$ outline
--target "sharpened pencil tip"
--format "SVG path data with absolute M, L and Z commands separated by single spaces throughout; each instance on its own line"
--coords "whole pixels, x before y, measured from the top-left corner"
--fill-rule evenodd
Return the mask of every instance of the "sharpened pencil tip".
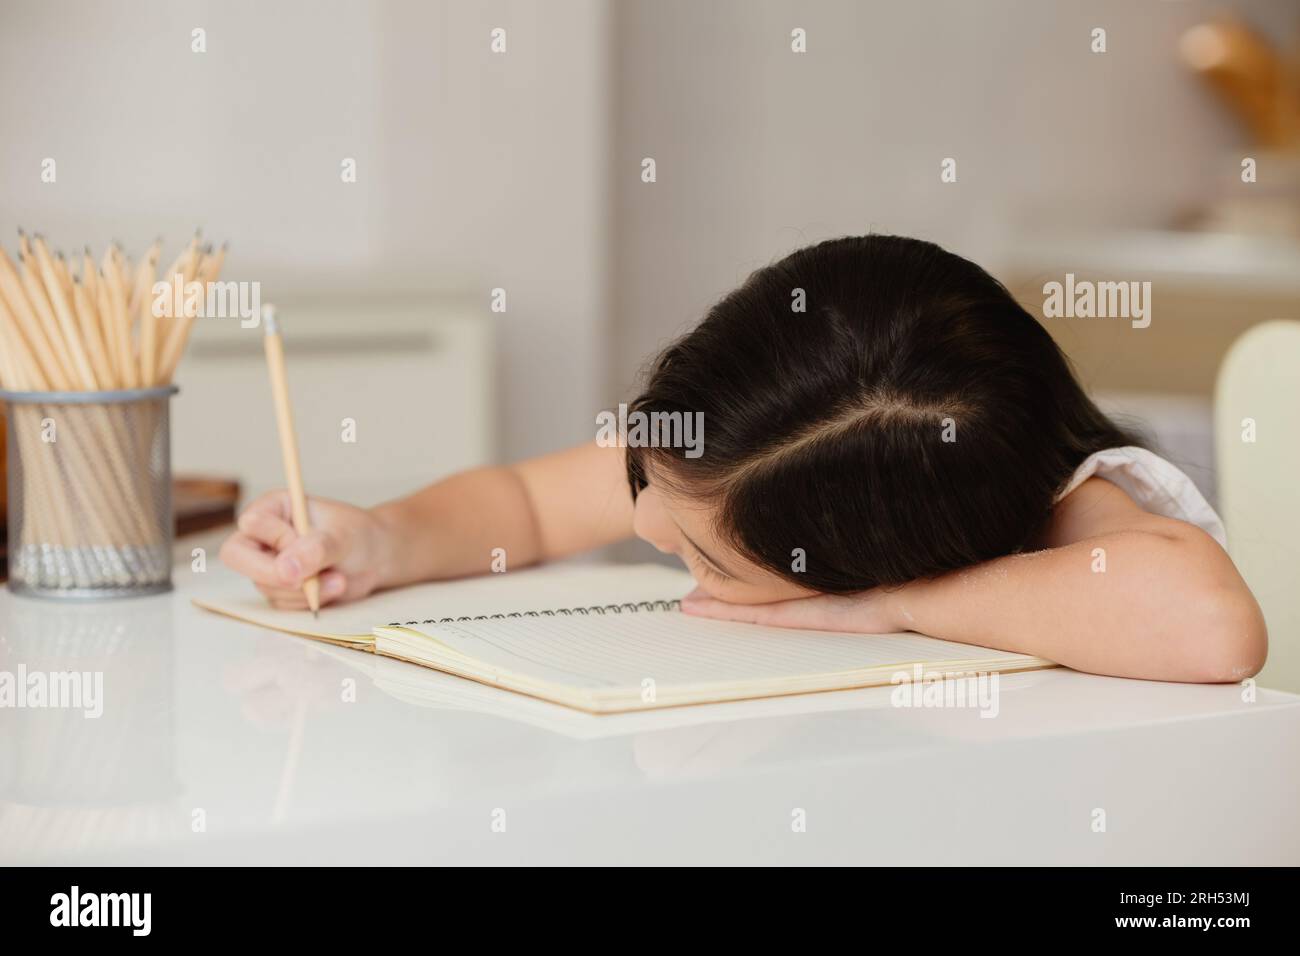
M 314 620 L 319 618 L 319 613 L 318 609 L 314 609 L 312 613 L 313 613 Z

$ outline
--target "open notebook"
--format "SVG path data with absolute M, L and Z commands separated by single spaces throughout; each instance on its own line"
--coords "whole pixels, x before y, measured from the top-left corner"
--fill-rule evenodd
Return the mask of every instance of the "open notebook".
M 357 650 L 387 656 L 593 713 L 608 713 L 889 684 L 918 665 L 924 674 L 1015 671 L 1055 666 L 1040 658 L 938 640 L 910 633 L 875 635 L 794 630 L 693 618 L 677 610 L 676 599 L 694 586 L 688 574 L 659 566 L 583 566 L 565 565 L 413 587 L 383 593 L 356 604 L 323 609 L 318 620 L 308 612 L 275 611 L 250 589 L 193 601 L 200 607 L 266 627 Z

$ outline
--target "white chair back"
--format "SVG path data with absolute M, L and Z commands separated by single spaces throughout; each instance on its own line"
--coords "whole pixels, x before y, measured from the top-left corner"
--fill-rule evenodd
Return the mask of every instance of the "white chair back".
M 1231 556 L 1263 608 L 1269 631 L 1269 661 L 1258 679 L 1260 685 L 1300 693 L 1300 321 L 1272 321 L 1253 327 L 1232 344 L 1221 365 L 1216 386 L 1215 432 L 1220 512 L 1226 526 Z

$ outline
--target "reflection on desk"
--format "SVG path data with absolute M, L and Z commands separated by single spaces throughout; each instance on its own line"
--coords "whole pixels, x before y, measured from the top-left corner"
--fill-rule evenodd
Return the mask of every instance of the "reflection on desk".
M 1059 669 L 1001 676 L 995 720 L 972 708 L 897 708 L 888 687 L 598 717 L 410 665 L 335 649 L 199 612 L 188 599 L 226 571 L 193 572 L 177 568 L 177 593 L 132 601 L 70 604 L 0 595 L 0 671 L 102 671 L 103 715 L 92 719 L 75 709 L 0 707 L 0 862 L 176 863 L 681 862 L 1300 863 L 1299 697 L 1264 690 L 1103 679 Z M 1107 813 L 1107 832 L 1091 829 L 1097 807 Z M 790 827 L 796 808 L 806 814 L 806 831 Z

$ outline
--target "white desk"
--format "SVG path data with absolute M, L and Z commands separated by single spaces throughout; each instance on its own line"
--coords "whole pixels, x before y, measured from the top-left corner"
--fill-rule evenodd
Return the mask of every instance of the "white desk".
M 887 688 L 595 719 L 527 701 L 527 720 L 407 703 L 316 645 L 199 612 L 187 600 L 225 570 L 178 571 L 176 594 L 80 606 L 0 596 L 0 670 L 98 670 L 104 672 L 104 713 L 96 720 L 70 710 L 0 708 L 0 863 L 545 863 L 1300 864 L 1300 697 L 1263 690 L 1248 704 L 1237 686 L 1190 686 L 1095 678 L 1058 669 L 1002 678 L 999 717 L 983 720 L 975 710 L 894 708 Z M 457 679 L 385 661 L 432 691 L 466 689 Z M 1106 833 L 1092 830 L 1094 807 L 1106 812 Z M 796 807 L 806 812 L 806 833 L 791 830 Z M 356 702 L 341 699 L 347 678 L 356 678 Z M 206 829 L 193 832 L 194 811 L 204 811 Z

